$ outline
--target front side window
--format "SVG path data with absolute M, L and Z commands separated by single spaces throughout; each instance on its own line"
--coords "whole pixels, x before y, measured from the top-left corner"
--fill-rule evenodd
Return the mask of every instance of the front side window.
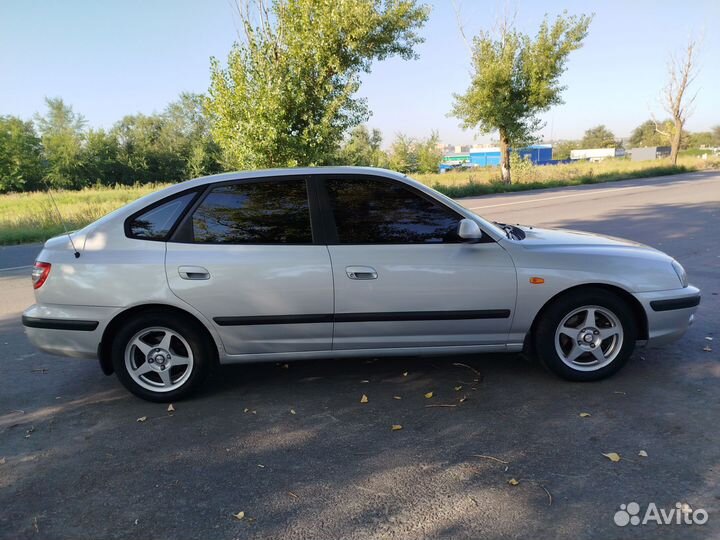
M 461 217 L 455 212 L 412 191 L 399 183 L 368 178 L 336 178 L 325 181 L 337 229 L 338 242 L 342 244 L 414 244 L 458 242 L 457 229 Z
M 127 228 L 128 236 L 139 239 L 160 240 L 164 240 L 181 214 L 190 203 L 195 196 L 197 192 L 190 192 L 154 207 L 134 217 L 127 222 Z
M 215 187 L 195 210 L 191 220 L 193 242 L 198 243 L 223 244 L 301 244 L 312 243 L 312 236 L 306 184 L 304 179 L 283 181 L 269 181 L 253 183 L 240 183 Z

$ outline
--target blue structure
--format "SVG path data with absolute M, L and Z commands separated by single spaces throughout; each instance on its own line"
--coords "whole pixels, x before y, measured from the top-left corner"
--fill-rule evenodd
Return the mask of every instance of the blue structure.
M 490 148 L 486 149 L 471 150 L 469 154 L 469 162 L 471 166 L 487 167 L 488 166 L 499 166 L 501 155 L 499 148 Z M 552 161 L 552 145 L 532 145 L 527 147 L 519 149 L 518 152 L 522 159 L 529 159 L 534 164 L 541 165 Z

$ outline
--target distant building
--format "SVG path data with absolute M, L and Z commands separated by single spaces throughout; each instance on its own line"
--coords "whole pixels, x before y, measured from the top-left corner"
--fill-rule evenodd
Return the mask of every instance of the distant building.
M 594 149 L 581 149 L 571 150 L 570 157 L 571 160 L 578 160 L 601 161 L 604 159 L 610 158 L 625 157 L 625 150 L 622 148 L 596 148 Z
M 654 160 L 669 157 L 671 152 L 671 146 L 658 146 L 656 147 L 640 147 L 629 150 L 632 161 L 639 161 Z
M 441 171 L 450 169 L 459 166 L 481 167 L 500 166 L 501 154 L 499 147 L 474 147 L 467 150 L 469 151 L 446 153 L 443 157 Z M 552 162 L 552 145 L 546 144 L 538 144 L 519 149 L 518 153 L 522 159 L 529 159 L 532 163 L 540 165 Z

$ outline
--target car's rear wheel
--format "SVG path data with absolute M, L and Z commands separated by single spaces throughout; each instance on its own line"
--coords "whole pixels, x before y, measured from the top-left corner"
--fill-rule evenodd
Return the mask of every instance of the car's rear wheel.
M 134 394 L 149 401 L 162 402 L 175 401 L 189 396 L 205 379 L 212 364 L 212 349 L 207 339 L 192 321 L 187 318 L 160 312 L 149 312 L 132 319 L 116 333 L 112 343 L 112 359 L 114 369 L 123 385 Z
M 584 289 L 562 296 L 556 300 L 542 313 L 535 332 L 535 348 L 540 359 L 549 370 L 563 378 L 575 381 L 590 381 L 602 379 L 615 373 L 625 364 L 633 352 L 637 335 L 637 325 L 631 309 L 624 299 L 611 291 L 596 289 Z

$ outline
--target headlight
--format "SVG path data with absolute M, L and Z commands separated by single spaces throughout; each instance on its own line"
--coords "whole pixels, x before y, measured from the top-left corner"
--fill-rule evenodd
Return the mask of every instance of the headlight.
M 685 270 L 681 264 L 674 260 L 672 262 L 672 266 L 676 273 L 680 281 L 683 288 L 688 287 L 688 281 L 687 274 Z

